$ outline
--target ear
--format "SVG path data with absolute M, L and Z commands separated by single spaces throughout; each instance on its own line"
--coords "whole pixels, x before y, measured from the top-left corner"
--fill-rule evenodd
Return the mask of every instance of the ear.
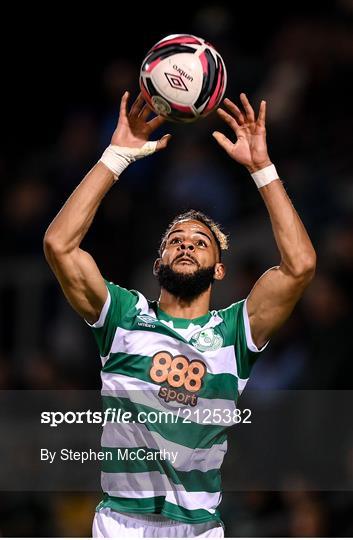
M 225 265 L 222 263 L 216 263 L 214 271 L 214 276 L 213 276 L 215 280 L 221 280 L 225 277 L 226 271 Z
M 154 263 L 153 266 L 153 275 L 156 276 L 157 276 L 158 272 L 160 266 L 162 261 L 161 260 L 160 258 L 157 258 Z

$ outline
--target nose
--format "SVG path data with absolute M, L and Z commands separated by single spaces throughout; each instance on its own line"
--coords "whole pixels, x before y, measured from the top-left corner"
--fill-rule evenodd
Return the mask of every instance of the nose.
M 190 242 L 184 242 L 179 245 L 180 249 L 184 251 L 191 251 L 191 252 L 195 250 L 195 246 Z

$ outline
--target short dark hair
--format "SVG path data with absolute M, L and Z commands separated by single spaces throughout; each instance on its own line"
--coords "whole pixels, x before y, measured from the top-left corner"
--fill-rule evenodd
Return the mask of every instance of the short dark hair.
M 167 229 L 162 237 L 159 252 L 160 257 L 166 245 L 167 238 L 170 232 L 174 225 L 181 221 L 198 221 L 202 223 L 208 227 L 212 234 L 214 238 L 218 248 L 220 260 L 222 252 L 223 251 L 228 249 L 228 237 L 222 230 L 219 224 L 218 224 L 208 216 L 202 212 L 197 210 L 191 209 L 184 213 L 180 214 L 173 219 L 168 226 Z

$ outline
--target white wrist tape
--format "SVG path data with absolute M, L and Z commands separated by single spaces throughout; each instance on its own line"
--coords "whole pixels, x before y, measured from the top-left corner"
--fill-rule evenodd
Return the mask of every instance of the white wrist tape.
M 132 162 L 149 155 L 155 152 L 157 145 L 157 141 L 147 141 L 142 147 L 138 148 L 122 147 L 114 145 L 108 146 L 99 160 L 109 169 L 113 172 L 115 181 L 121 174 Z
M 258 188 L 260 188 L 279 178 L 275 166 L 272 164 L 262 169 L 251 174 L 251 175 L 255 182 Z

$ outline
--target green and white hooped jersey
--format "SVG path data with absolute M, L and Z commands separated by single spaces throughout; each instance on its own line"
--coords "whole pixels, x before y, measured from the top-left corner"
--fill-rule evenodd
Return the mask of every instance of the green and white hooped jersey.
M 227 447 L 226 430 L 237 422 L 235 409 L 237 398 L 246 385 L 253 364 L 259 351 L 252 341 L 245 301 L 240 301 L 228 307 L 191 320 L 171 317 L 159 309 L 156 302 L 149 302 L 140 292 L 128 290 L 106 281 L 109 293 L 99 319 L 92 327 L 98 345 L 102 363 L 102 393 L 104 410 L 129 413 L 129 421 L 125 422 L 118 415 L 104 426 L 101 443 L 106 455 L 114 458 L 103 460 L 101 480 L 104 497 L 98 508 L 107 507 L 117 511 L 137 513 L 155 513 L 187 523 L 197 523 L 221 520 L 217 508 L 221 499 L 221 482 L 220 469 Z

